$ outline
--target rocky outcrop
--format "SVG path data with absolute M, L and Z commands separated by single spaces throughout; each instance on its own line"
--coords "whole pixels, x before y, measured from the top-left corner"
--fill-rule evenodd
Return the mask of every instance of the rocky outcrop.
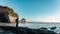
M 13 9 L 10 8 L 6 6 L 0 6 L 0 22 L 4 22 L 9 23 L 7 22 L 11 23 L 15 23 L 18 16 L 17 13 L 14 12 Z
M 24 27 L 20 27 L 18 30 L 20 31 L 17 33 L 22 34 L 58 34 L 55 32 L 50 30 L 46 30 L 38 29 L 33 29 Z
M 25 23 L 26 22 L 25 18 L 22 18 L 21 21 L 21 23 Z
M 4 34 L 6 33 L 7 34 L 11 34 L 9 33 L 13 34 L 11 33 L 16 34 L 59 34 L 53 31 L 49 30 L 47 30 L 37 29 L 33 29 L 26 27 L 19 27 L 18 29 L 15 27 L 1 27 L 0 25 L 0 33 L 3 34 L 4 31 Z

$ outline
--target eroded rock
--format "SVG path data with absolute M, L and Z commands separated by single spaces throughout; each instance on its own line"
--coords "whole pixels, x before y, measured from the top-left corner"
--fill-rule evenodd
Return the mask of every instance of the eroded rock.
M 5 6 L 0 6 L 0 22 L 9 23 L 16 23 L 16 20 L 18 16 L 17 13 L 14 12 L 13 9 L 10 8 Z

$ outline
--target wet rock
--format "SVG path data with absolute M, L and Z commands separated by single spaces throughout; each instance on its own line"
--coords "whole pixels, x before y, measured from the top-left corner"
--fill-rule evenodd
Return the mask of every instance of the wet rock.
M 47 28 L 41 27 L 43 28 L 39 28 L 42 30 L 49 30 Z
M 30 28 L 25 28 L 25 30 L 24 29 L 20 29 L 20 34 L 24 34 L 25 33 L 25 34 L 58 34 L 56 32 L 48 30 L 45 29 L 45 30 L 42 30 L 42 29 L 30 29 Z M 24 33 L 22 33 L 23 31 Z M 44 28 L 43 29 L 44 29 Z
M 58 27 L 52 27 L 49 29 L 54 30 Z
M 1 27 L 0 26 L 1 30 L 4 30 L 1 32 L 9 33 L 20 34 L 58 34 L 55 32 L 50 30 L 46 30 L 38 29 L 34 29 L 22 27 L 19 27 L 17 30 L 16 27 Z

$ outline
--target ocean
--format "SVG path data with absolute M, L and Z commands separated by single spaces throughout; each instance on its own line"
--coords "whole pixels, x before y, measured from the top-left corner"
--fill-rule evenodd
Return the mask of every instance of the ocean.
M 48 23 L 44 22 L 46 23 L 37 22 L 39 23 L 35 22 L 37 23 L 31 22 L 33 23 L 19 23 L 19 25 L 17 26 L 22 27 L 26 27 L 34 29 L 45 28 L 47 28 L 49 30 L 54 31 L 58 33 L 60 33 L 60 23 L 55 22 L 57 23 Z M 51 27 L 58 27 L 56 29 L 52 30 L 49 28 L 53 28 Z
M 20 26 L 24 27 L 35 28 L 47 27 L 45 28 L 53 27 L 60 27 L 60 23 L 42 23 L 40 22 L 36 23 L 32 22 L 30 23 L 19 23 L 19 28 Z

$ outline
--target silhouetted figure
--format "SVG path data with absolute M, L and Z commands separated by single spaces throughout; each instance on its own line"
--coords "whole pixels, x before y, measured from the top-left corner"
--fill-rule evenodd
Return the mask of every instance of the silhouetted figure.
M 16 23 L 16 28 L 18 28 L 18 18 L 17 16 Z
M 17 28 L 16 33 L 17 34 L 18 34 L 18 18 L 17 16 L 16 23 L 16 30 Z

